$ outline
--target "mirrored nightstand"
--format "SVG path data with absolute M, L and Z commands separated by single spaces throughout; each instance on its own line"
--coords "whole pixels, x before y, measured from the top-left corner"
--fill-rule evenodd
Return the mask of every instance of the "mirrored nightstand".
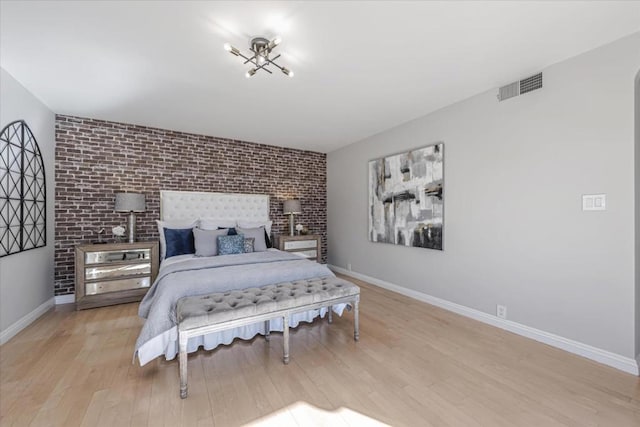
M 78 310 L 89 308 L 140 301 L 154 281 L 158 272 L 158 242 L 136 242 L 134 243 L 99 244 L 80 245 L 76 247 L 75 258 L 75 284 L 76 306 Z
M 320 254 L 320 248 L 321 236 L 317 235 L 299 235 L 295 236 L 277 236 L 277 243 L 276 247 L 280 250 L 292 253 L 299 256 L 315 261 L 319 262 Z

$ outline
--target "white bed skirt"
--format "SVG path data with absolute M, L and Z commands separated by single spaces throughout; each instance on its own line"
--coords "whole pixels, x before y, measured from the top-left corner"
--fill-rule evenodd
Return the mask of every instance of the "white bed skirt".
M 201 346 L 207 350 L 213 350 L 218 346 L 231 344 L 235 338 L 249 340 L 259 334 L 265 335 L 265 321 L 259 323 L 231 329 L 189 339 L 187 347 L 188 353 L 193 353 Z M 164 355 L 166 360 L 173 360 L 179 352 L 177 325 L 153 338 L 140 347 L 137 354 L 140 366 L 144 365 L 157 357 Z M 323 319 L 329 309 L 323 308 L 290 315 L 290 328 L 296 328 L 300 322 L 311 322 L 319 316 Z M 283 320 L 280 318 L 271 320 L 270 325 L 270 331 L 283 332 Z M 333 305 L 333 312 L 341 316 L 347 304 Z

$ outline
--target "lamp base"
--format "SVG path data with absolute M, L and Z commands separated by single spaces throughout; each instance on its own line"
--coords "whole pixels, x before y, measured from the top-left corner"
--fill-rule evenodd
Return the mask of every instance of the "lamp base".
M 134 212 L 130 212 L 128 220 L 128 242 L 133 244 L 136 240 L 136 217 Z
M 294 224 L 295 222 L 293 213 L 290 213 L 289 216 L 289 228 L 290 236 L 294 236 L 294 232 L 295 226 Z

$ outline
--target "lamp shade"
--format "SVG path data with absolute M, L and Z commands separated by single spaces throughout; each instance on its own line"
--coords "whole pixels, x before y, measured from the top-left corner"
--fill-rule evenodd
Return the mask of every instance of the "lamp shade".
M 283 206 L 283 213 L 286 214 L 300 214 L 301 212 L 301 204 L 299 200 L 285 200 Z
M 129 193 L 116 193 L 115 198 L 115 205 L 114 210 L 118 212 L 145 212 L 146 205 L 145 204 L 145 194 Z

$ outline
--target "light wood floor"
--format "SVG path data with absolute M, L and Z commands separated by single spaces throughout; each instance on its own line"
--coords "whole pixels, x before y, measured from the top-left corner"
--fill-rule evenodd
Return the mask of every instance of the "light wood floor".
M 274 334 L 269 344 L 259 337 L 249 342 L 238 341 L 214 351 L 200 351 L 189 358 L 189 398 L 180 400 L 177 361 L 156 360 L 143 367 L 131 363 L 133 347 L 142 323 L 136 314 L 137 303 L 76 312 L 66 306 L 49 312 L 0 348 L 0 425 L 157 426 L 312 425 L 503 426 L 640 426 L 640 382 L 639 378 L 385 290 L 353 280 L 362 286 L 361 319 L 361 340 L 356 344 L 352 338 L 352 313 L 335 317 L 332 326 L 321 320 L 291 331 L 291 364 L 282 365 L 282 334 Z

